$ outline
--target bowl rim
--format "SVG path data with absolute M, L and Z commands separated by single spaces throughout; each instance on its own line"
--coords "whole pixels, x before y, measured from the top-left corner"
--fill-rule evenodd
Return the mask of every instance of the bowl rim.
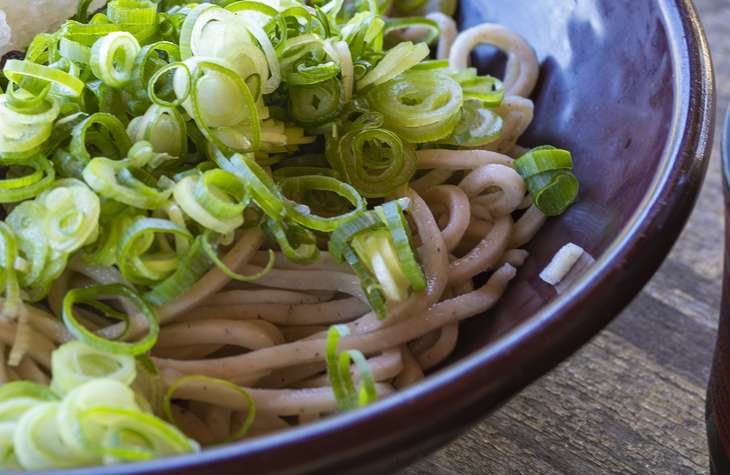
M 492 344 L 464 358 L 415 385 L 361 410 L 243 443 L 209 449 L 200 453 L 128 465 L 65 470 L 68 475 L 105 475 L 174 473 L 197 470 L 207 471 L 218 465 L 247 463 L 252 471 L 276 466 L 275 472 L 312 473 L 336 464 L 356 468 L 358 462 L 369 463 L 379 455 L 402 449 L 400 465 L 404 465 L 425 450 L 408 451 L 415 441 L 437 426 L 443 434 L 426 449 L 435 449 L 503 403 L 518 391 L 547 372 L 593 337 L 625 307 L 649 280 L 673 246 L 693 208 L 710 158 L 715 117 L 715 90 L 711 56 L 697 12 L 691 0 L 657 0 L 664 20 L 674 68 L 674 104 L 670 138 L 662 154 L 660 169 L 642 202 L 628 223 L 590 270 L 567 292 L 559 296 L 527 320 Z M 726 132 L 725 146 L 730 147 L 730 126 Z M 353 443 L 344 450 L 337 446 L 344 441 Z M 504 367 L 516 369 L 515 373 L 504 375 Z M 285 457 L 294 467 L 280 461 Z
M 730 106 L 728 106 L 728 110 L 725 114 L 722 130 L 722 142 L 720 146 L 722 154 L 722 174 L 724 187 L 726 191 L 730 192 Z

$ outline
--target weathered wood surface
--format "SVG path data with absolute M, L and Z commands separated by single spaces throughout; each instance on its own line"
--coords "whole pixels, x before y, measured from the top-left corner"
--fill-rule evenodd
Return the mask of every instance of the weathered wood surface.
M 706 184 L 691 222 L 666 263 L 639 297 L 608 329 L 563 365 L 528 389 L 469 433 L 448 447 L 404 471 L 405 475 L 428 474 L 653 474 L 686 474 L 709 473 L 704 421 L 704 399 L 717 323 L 722 269 L 722 194 L 719 150 L 722 124 L 730 101 L 730 0 L 695 0 L 711 43 L 717 76 L 719 117 L 715 147 Z

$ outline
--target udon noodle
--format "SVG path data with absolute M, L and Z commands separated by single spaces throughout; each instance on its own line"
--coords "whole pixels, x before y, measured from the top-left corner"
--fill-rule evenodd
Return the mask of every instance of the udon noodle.
M 446 361 L 459 341 L 459 321 L 486 313 L 499 299 L 529 254 L 521 248 L 536 234 L 547 218 L 531 201 L 524 179 L 514 170 L 513 161 L 525 151 L 517 143 L 533 119 L 533 102 L 529 99 L 538 78 L 538 60 L 526 40 L 501 25 L 483 24 L 459 33 L 453 19 L 441 13 L 429 15 L 441 28 L 436 57 L 449 60 L 452 69 L 466 68 L 473 49 L 482 44 L 494 45 L 508 55 L 504 83 L 506 95 L 497 112 L 505 120 L 501 138 L 483 149 L 469 150 L 424 149 L 417 152 L 418 176 L 400 195 L 409 198 L 414 238 L 427 281 L 427 290 L 389 308 L 387 319 L 381 320 L 370 310 L 358 280 L 348 266 L 337 263 L 324 252 L 315 264 L 305 268 L 291 263 L 277 251 L 273 270 L 251 284 L 232 281 L 219 268 L 212 269 L 181 297 L 157 309 L 161 333 L 151 355 L 168 385 L 189 374 L 220 378 L 246 387 L 256 404 L 257 416 L 250 435 L 260 435 L 311 422 L 337 411 L 337 405 L 324 370 L 325 332 L 330 324 L 346 324 L 351 333 L 340 341 L 340 349 L 357 349 L 366 355 L 381 397 L 419 382 L 426 373 Z M 94 283 L 125 283 L 116 269 L 91 267 L 76 259 L 53 286 L 46 305 L 26 305 L 17 322 L 0 323 L 0 383 L 23 379 L 48 384 L 51 351 L 72 337 L 59 321 L 62 299 L 69 289 Z M 193 379 L 177 389 L 173 414 L 186 433 L 206 445 L 228 439 L 245 415 L 248 402 L 239 391 Z M 235 271 L 251 275 L 262 271 L 268 259 L 262 231 L 256 228 L 239 231 L 222 260 Z M 121 334 L 122 324 L 108 326 L 90 316 L 87 325 L 108 338 Z M 133 315 L 131 337 L 145 332 L 144 319 Z M 418 38 L 424 31 L 413 28 L 402 33 L 403 38 Z M 474 278 L 489 273 L 487 283 L 475 287 Z

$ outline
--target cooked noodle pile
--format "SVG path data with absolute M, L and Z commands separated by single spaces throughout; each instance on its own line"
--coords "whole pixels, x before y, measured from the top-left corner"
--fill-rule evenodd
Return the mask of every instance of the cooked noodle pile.
M 532 49 L 522 38 L 501 25 L 483 24 L 458 34 L 454 20 L 438 12 L 429 16 L 442 28 L 437 50 L 439 59 L 448 59 L 453 70 L 467 67 L 472 50 L 479 44 L 493 44 L 509 56 L 504 79 L 505 97 L 497 112 L 505 121 L 500 139 L 481 150 L 424 149 L 417 152 L 418 175 L 401 194 L 410 199 L 409 213 L 417 252 L 427 280 L 427 289 L 388 309 L 387 318 L 381 320 L 371 311 L 357 277 L 347 265 L 339 264 L 324 252 L 315 264 L 304 267 L 289 262 L 278 250 L 272 271 L 252 283 L 235 282 L 215 267 L 182 296 L 156 310 L 162 331 L 151 355 L 168 386 L 187 374 L 220 378 L 245 387 L 255 402 L 257 415 L 249 435 L 263 434 L 316 420 L 338 410 L 324 364 L 327 329 L 332 324 L 346 324 L 351 333 L 339 341 L 340 350 L 356 349 L 366 355 L 380 397 L 414 384 L 447 359 L 457 345 L 460 320 L 486 313 L 498 300 L 529 254 L 522 249 L 543 225 L 546 216 L 533 205 L 524 178 L 513 168 L 513 160 L 526 151 L 516 143 L 533 119 L 533 103 L 529 98 L 538 78 L 538 62 Z M 26 304 L 16 323 L 0 323 L 0 383 L 22 379 L 48 384 L 52 350 L 72 338 L 59 320 L 63 299 L 69 289 L 90 285 L 124 282 L 115 268 L 93 268 L 76 258 L 52 287 L 46 306 Z M 242 393 L 223 385 L 208 384 L 205 379 L 191 379 L 177 388 L 172 412 L 183 431 L 205 445 L 230 439 L 244 418 L 249 404 Z M 223 261 L 230 269 L 250 276 L 263 271 L 269 258 L 262 231 L 256 227 L 240 230 L 231 246 L 225 251 Z M 87 327 L 110 339 L 125 330 L 123 322 L 110 326 L 89 316 Z M 145 333 L 145 320 L 138 315 L 131 317 L 128 339 Z M 401 33 L 404 38 L 416 39 L 424 32 L 415 27 Z M 474 277 L 489 272 L 487 284 L 475 288 Z

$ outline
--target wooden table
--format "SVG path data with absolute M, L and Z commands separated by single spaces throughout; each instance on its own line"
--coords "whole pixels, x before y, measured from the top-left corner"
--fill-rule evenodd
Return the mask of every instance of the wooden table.
M 716 69 L 719 117 L 714 151 L 707 180 L 696 210 L 670 257 L 641 294 L 608 329 L 561 366 L 516 397 L 503 408 L 453 444 L 405 471 L 405 475 L 428 474 L 580 474 L 685 474 L 708 473 L 708 458 L 704 419 L 704 400 L 717 325 L 722 269 L 723 217 L 719 145 L 724 114 L 730 102 L 730 0 L 695 0 L 708 34 Z

